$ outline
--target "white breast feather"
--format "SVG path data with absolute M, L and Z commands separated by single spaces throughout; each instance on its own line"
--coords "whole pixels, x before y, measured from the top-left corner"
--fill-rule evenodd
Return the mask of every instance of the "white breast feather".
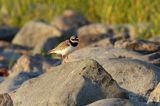
M 59 50 L 55 51 L 55 53 L 63 55 L 67 55 L 72 52 L 76 49 L 76 47 L 70 46 L 62 50 Z

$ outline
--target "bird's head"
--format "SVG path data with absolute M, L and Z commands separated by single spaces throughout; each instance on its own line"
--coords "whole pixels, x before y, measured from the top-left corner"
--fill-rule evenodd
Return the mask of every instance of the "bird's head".
M 71 36 L 69 40 L 72 46 L 77 46 L 79 42 L 78 36 Z
M 78 36 L 72 36 L 69 38 L 71 39 L 69 40 L 74 42 L 75 41 L 79 41 Z

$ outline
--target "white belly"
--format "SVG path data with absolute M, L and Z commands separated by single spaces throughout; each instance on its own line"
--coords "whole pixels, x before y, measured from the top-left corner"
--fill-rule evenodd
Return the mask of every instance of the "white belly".
M 57 54 L 66 55 L 67 55 L 72 52 L 77 48 L 75 47 L 70 46 L 62 50 L 56 51 Z

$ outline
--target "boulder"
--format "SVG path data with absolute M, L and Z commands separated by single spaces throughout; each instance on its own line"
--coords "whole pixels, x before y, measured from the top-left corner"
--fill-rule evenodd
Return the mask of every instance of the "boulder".
M 38 43 L 34 48 L 32 52 L 32 54 L 37 54 L 42 53 L 40 54 L 45 54 L 50 50 L 57 46 L 59 41 L 58 38 L 59 37 L 49 37 L 51 38 L 40 40 L 42 41 Z
M 102 47 L 98 47 L 88 46 L 88 47 L 78 50 L 74 52 L 69 55 L 68 56 L 68 57 L 63 60 L 66 62 L 70 62 L 79 60 L 87 58 L 94 59 L 96 60 L 102 65 L 106 63 L 106 60 L 113 58 L 130 58 L 137 59 L 145 61 L 146 61 L 150 62 L 149 61 L 148 57 L 145 56 L 136 52 L 127 50 L 125 49 L 117 49 L 110 47 L 112 48 L 108 47 L 104 48 Z
M 150 38 L 149 41 L 155 42 L 159 44 L 160 44 L 160 35 L 157 35 L 157 36 Z
M 154 103 L 152 104 L 157 103 L 158 105 L 158 102 L 160 106 L 160 82 L 150 94 L 148 101 L 148 103 Z
M 77 30 L 77 34 L 81 42 L 84 42 L 79 44 L 79 48 L 82 48 L 87 46 L 88 45 L 96 42 L 103 39 L 104 38 L 113 36 L 113 32 L 111 28 L 106 26 L 107 25 L 99 24 L 89 24 L 91 25 L 86 25 L 82 27 Z
M 144 61 L 133 59 L 128 59 L 123 58 L 119 59 L 111 59 L 107 60 L 105 64 L 103 66 L 107 71 L 118 83 L 121 87 L 129 91 L 130 92 L 134 93 L 133 95 L 130 95 L 134 98 L 132 99 L 137 99 L 137 101 L 141 101 L 146 102 L 148 97 L 149 97 L 150 92 L 154 89 L 160 80 L 160 68 L 151 64 L 148 63 Z M 139 98 L 136 97 L 136 98 L 133 96 L 137 96 L 138 94 Z M 134 95 L 135 93 L 136 95 Z
M 115 41 L 121 39 L 133 38 L 133 35 L 135 38 L 135 28 L 131 25 L 107 25 L 96 23 L 92 24 L 86 25 L 82 27 L 77 30 L 77 33 L 79 37 L 81 42 L 82 42 L 84 43 L 80 43 L 79 48 L 85 47 L 86 46 L 90 44 L 92 44 L 103 39 L 103 38 L 107 38 L 109 40 L 106 42 L 113 44 L 114 44 Z
M 0 39 L 2 40 L 11 41 L 14 37 L 18 31 L 20 29 L 17 28 L 5 26 L 0 26 Z
M 88 46 L 94 47 L 98 47 L 109 48 L 109 47 L 113 48 L 114 44 L 113 46 L 114 42 L 114 39 L 107 37 L 109 38 L 105 38 L 90 45 Z
M 56 37 L 60 37 L 61 33 L 58 29 L 50 25 L 43 22 L 33 21 L 31 21 L 27 23 L 22 28 L 16 35 L 12 42 L 14 44 L 22 45 L 23 46 L 27 46 L 33 48 L 37 46 L 38 45 L 39 47 L 39 43 L 42 45 L 41 43 L 43 42 L 44 44 L 43 43 L 44 48 L 46 45 L 48 46 L 49 44 L 46 44 L 48 43 L 43 41 L 48 41 L 47 40 L 47 39 Z M 50 46 L 52 46 L 49 48 L 52 48 L 54 44 L 58 42 L 56 41 L 55 43 L 53 40 L 52 44 L 50 41 Z
M 148 58 L 150 62 L 151 63 L 155 65 L 160 66 L 160 51 L 155 52 L 150 54 L 145 55 L 147 58 L 148 56 Z
M 6 93 L 4 94 L 0 94 L 0 106 L 13 106 L 13 102 L 10 96 Z
M 11 67 L 17 60 L 18 59 L 20 58 L 21 54 L 19 54 L 11 50 L 7 50 L 7 51 L 0 52 L 0 56 L 4 57 L 4 59 L 3 63 L 4 61 L 7 66 L 8 68 L 8 65 L 11 69 Z
M 111 98 L 109 99 L 105 99 L 99 100 L 88 105 L 86 106 L 147 106 L 147 104 L 139 102 L 134 102 L 126 99 L 116 98 Z
M 117 97 L 122 98 L 127 98 L 126 92 L 120 88 L 114 80 L 103 68 L 103 67 L 93 60 L 82 60 L 80 61 L 63 64 L 56 67 L 53 67 L 48 70 L 48 72 L 42 75 L 37 78 L 30 80 L 26 82 L 15 92 L 10 93 L 14 103 L 14 105 L 19 106 L 72 106 L 83 106 L 91 103 L 100 99 Z
M 151 42 L 144 40 L 128 39 L 124 39 L 122 40 L 116 41 L 114 47 L 117 48 L 125 48 L 130 50 L 137 51 L 144 53 L 148 53 L 155 52 L 159 50 L 160 50 L 160 46 L 156 44 L 153 42 Z
M 31 48 L 25 46 L 15 45 L 9 42 L 4 41 L 0 41 L 0 52 L 12 52 L 20 54 L 28 54 L 31 49 Z
M 19 87 L 20 87 L 23 82 L 25 82 L 25 81 L 38 76 L 45 72 L 49 68 L 53 65 L 54 66 L 56 61 L 54 60 L 50 60 L 50 61 L 43 58 L 39 56 L 30 56 L 24 55 L 20 57 L 17 61 L 13 67 L 9 72 L 9 76 L 6 78 L 4 80 L 1 84 L 0 82 L 0 92 L 3 93 L 7 93 L 15 90 Z
M 112 28 L 114 31 L 115 38 L 116 37 L 118 37 L 119 39 L 119 37 L 124 39 L 131 38 L 135 38 L 137 33 L 135 26 L 128 24 L 119 24 L 121 25 L 116 25 L 112 26 Z
M 141 101 L 146 102 L 151 90 L 157 85 L 160 80 L 160 68 L 149 63 L 150 62 L 148 57 L 144 56 L 141 54 L 123 49 L 106 48 L 98 47 L 87 47 L 82 49 L 81 49 L 74 52 L 64 59 L 64 62 L 71 62 L 76 61 L 87 58 L 88 59 L 93 59 L 97 60 L 118 83 L 121 87 L 131 92 L 131 98 L 135 99 L 133 100 L 138 99 L 135 101 Z M 133 97 L 136 96 L 138 97 Z
M 72 36 L 70 35 L 75 34 L 76 30 L 80 27 L 84 25 L 88 24 L 88 22 L 80 13 L 72 11 L 73 10 L 65 10 L 61 16 L 57 16 L 51 23 L 51 24 L 60 30 L 65 34 L 63 35 L 68 35 Z

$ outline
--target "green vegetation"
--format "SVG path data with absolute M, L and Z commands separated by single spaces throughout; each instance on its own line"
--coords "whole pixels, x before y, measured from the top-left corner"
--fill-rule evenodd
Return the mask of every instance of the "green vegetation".
M 144 23 L 149 25 L 147 32 L 143 33 L 140 37 L 148 38 L 148 37 L 160 34 L 160 29 L 159 31 L 160 23 L 160 10 L 159 3 L 160 5 L 160 0 L 0 0 L 0 24 L 7 24 L 13 26 L 17 26 L 21 27 L 26 22 L 32 19 L 41 19 L 45 20 L 49 22 L 54 18 L 54 16 L 61 14 L 65 9 L 72 9 L 76 11 L 80 11 L 89 21 L 94 22 L 101 22 L 107 24 L 119 24 L 130 23 L 134 25 L 138 23 Z

